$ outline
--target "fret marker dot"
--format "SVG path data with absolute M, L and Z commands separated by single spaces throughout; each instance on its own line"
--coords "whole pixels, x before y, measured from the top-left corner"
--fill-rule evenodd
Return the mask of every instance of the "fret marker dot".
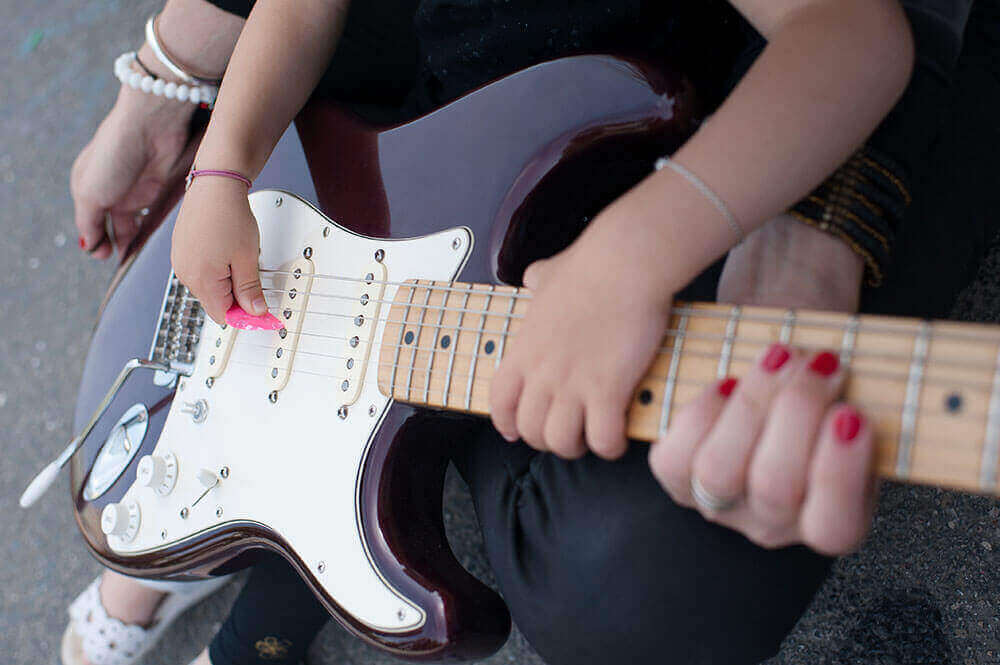
M 411 331 L 407 331 L 405 334 L 404 339 L 405 343 L 409 345 L 413 342 L 414 337 L 414 333 Z
M 639 393 L 638 398 L 639 402 L 643 405 L 648 405 L 652 400 L 653 396 L 651 390 L 645 389 Z
M 441 348 L 446 349 L 447 349 L 450 344 L 451 340 L 450 341 L 450 336 L 446 335 L 441 338 L 440 344 Z
M 957 393 L 951 393 L 945 399 L 945 407 L 949 413 L 956 413 L 961 410 L 963 401 L 961 395 Z
M 491 340 L 486 342 L 484 346 L 484 350 L 487 355 L 492 354 L 495 348 L 495 343 Z

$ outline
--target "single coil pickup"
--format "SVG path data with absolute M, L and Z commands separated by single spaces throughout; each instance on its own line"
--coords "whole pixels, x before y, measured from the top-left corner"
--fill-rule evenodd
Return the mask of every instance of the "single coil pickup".
M 276 332 L 267 374 L 269 390 L 274 392 L 282 390 L 288 382 L 303 323 L 308 307 L 309 296 L 315 271 L 313 260 L 303 257 L 281 268 L 287 272 L 280 288 L 283 295 L 280 305 L 275 314 L 285 327 Z
M 387 268 L 382 262 L 372 262 L 365 271 L 362 281 L 357 282 L 352 303 L 351 317 L 340 320 L 347 323 L 347 333 L 340 336 L 346 338 L 344 350 L 340 355 L 346 359 L 341 381 L 338 385 L 336 401 L 345 406 L 350 406 L 359 399 L 370 355 L 372 342 L 379 316 L 387 278 Z

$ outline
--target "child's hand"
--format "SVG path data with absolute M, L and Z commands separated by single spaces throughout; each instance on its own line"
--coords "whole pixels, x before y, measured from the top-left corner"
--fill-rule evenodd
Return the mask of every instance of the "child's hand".
M 523 280 L 534 293 L 523 324 L 512 339 L 491 387 L 491 416 L 496 429 L 508 440 L 524 439 L 530 446 L 568 458 L 580 457 L 587 449 L 604 458 L 617 458 L 626 450 L 625 415 L 632 393 L 661 343 L 674 293 L 643 268 L 654 257 L 661 266 L 667 257 L 650 250 L 650 237 L 624 219 L 615 222 L 614 214 L 600 217 L 570 248 L 547 260 L 530 265 Z
M 174 230 L 171 258 L 175 273 L 200 301 L 208 315 L 219 324 L 225 322 L 225 314 L 235 301 L 247 312 L 257 315 L 267 312 L 259 275 L 259 230 L 249 206 L 246 185 L 228 178 L 204 176 L 195 179 L 185 196 Z

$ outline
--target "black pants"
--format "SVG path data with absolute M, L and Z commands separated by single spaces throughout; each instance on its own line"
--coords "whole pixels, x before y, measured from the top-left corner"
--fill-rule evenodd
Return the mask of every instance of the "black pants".
M 634 444 L 624 459 L 609 463 L 591 455 L 571 462 L 502 440 L 486 422 L 471 445 L 456 446 L 456 465 L 471 488 L 490 562 L 514 620 L 534 648 L 550 665 L 660 664 L 666 650 L 674 662 L 696 665 L 751 665 L 773 654 L 826 575 L 830 561 L 800 547 L 765 552 L 733 531 L 710 524 L 693 511 L 675 506 L 649 473 L 645 445 Z M 210 649 L 214 665 L 298 662 L 327 615 L 289 566 L 276 557 L 257 566 Z

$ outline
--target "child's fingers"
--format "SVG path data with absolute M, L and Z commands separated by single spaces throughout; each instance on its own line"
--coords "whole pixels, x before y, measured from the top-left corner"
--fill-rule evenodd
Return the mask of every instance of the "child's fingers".
M 871 480 L 873 433 L 871 427 L 856 409 L 849 405 L 837 405 L 829 411 L 821 430 L 820 438 L 811 463 L 809 484 L 799 523 L 802 538 L 805 544 L 822 553 L 832 555 L 843 554 L 855 548 L 862 540 L 869 527 L 873 494 L 875 485 Z
M 242 251 L 233 257 L 231 265 L 232 293 L 237 303 L 247 312 L 258 316 L 267 312 L 267 307 L 262 290 L 259 271 L 258 255 L 257 251 Z

